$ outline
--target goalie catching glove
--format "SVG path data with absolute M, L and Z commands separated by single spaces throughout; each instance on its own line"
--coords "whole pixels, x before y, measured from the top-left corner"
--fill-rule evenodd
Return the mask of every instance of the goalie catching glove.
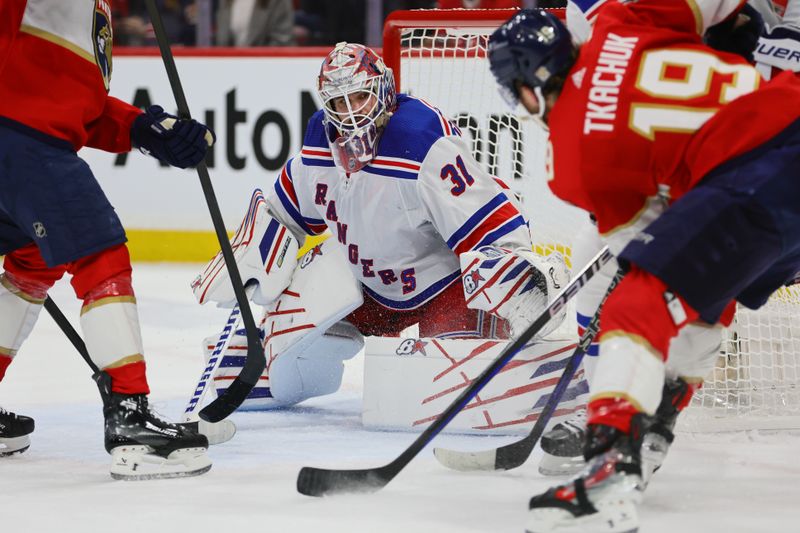
M 266 306 L 274 302 L 291 281 L 297 263 L 298 243 L 289 230 L 269 213 L 262 191 L 257 189 L 253 192 L 247 214 L 230 242 L 236 264 L 238 268 L 244 285 L 258 285 L 250 300 L 259 305 Z M 222 253 L 218 252 L 191 284 L 196 300 L 201 304 L 211 301 L 216 302 L 218 307 L 232 308 L 237 302 Z
M 544 257 L 522 248 L 513 251 L 487 245 L 476 250 L 459 255 L 465 299 L 469 308 L 487 311 L 507 320 L 510 326 L 512 337 L 516 338 L 536 319 L 556 293 L 569 282 L 569 273 L 563 258 L 558 252 Z M 564 319 L 565 311 L 549 322 L 538 337 L 543 337 L 557 328 Z

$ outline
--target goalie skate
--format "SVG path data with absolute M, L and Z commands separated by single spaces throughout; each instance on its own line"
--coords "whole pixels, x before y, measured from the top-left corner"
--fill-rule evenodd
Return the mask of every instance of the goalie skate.
M 30 445 L 30 441 L 29 434 L 33 432 L 34 428 L 34 422 L 32 418 L 15 414 L 0 408 L 0 457 L 8 456 L 22 453 L 28 449 Z

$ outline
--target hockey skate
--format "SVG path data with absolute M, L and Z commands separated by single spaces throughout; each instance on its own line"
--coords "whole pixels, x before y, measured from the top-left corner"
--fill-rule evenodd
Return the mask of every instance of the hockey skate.
M 601 425 L 589 425 L 585 453 L 589 459 L 582 472 L 567 484 L 550 489 L 546 493 L 531 498 L 526 533 L 576 533 L 580 532 L 631 533 L 638 531 L 639 524 L 637 508 L 642 499 L 645 484 L 643 480 L 640 453 L 642 441 L 642 427 L 648 417 L 637 414 L 632 422 L 631 435 L 626 435 L 612 427 Z
M 30 435 L 34 429 L 34 420 L 29 417 L 14 414 L 0 407 L 0 457 L 8 456 L 25 452 L 30 446 Z
M 583 448 L 586 432 L 587 414 L 586 409 L 579 409 L 570 418 L 557 424 L 541 437 L 541 446 L 543 453 L 538 469 L 541 474 L 548 476 L 571 475 L 580 471 L 585 465 L 583 455 Z
M 587 416 L 586 409 L 575 412 L 571 418 L 556 425 L 541 437 L 541 446 L 544 453 L 538 468 L 541 475 L 552 476 L 574 475 L 586 465 L 582 452 L 585 438 Z M 680 378 L 666 380 L 663 388 L 662 399 L 656 413 L 655 420 L 644 437 L 641 452 L 644 470 L 644 477 L 647 482 L 651 475 L 660 468 L 674 439 L 673 431 L 680 411 L 677 406 L 682 403 L 689 392 L 688 384 Z
M 104 403 L 105 431 L 105 448 L 112 455 L 111 477 L 120 480 L 141 480 L 186 477 L 200 475 L 211 469 L 211 462 L 207 455 L 208 439 L 185 426 L 164 420 L 149 407 L 147 396 L 143 394 L 123 394 L 111 392 L 111 377 L 102 371 L 94 375 Z

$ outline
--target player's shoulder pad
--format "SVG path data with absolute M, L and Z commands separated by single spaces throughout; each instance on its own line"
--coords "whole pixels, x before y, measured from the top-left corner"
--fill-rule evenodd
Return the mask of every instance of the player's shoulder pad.
M 309 120 L 303 142 L 303 146 L 329 149 L 324 121 L 324 114 L 323 110 L 317 110 Z
M 403 94 L 399 94 L 397 107 L 387 125 L 380 142 L 380 156 L 395 157 L 422 162 L 435 142 L 445 136 L 460 136 L 460 132 L 456 126 L 448 121 L 442 112 L 429 103 L 421 99 Z

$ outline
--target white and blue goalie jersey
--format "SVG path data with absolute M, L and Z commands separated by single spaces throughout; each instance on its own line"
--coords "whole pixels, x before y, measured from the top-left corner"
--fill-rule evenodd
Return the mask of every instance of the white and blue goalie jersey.
M 352 271 L 368 295 L 384 306 L 396 310 L 414 309 L 429 301 L 461 277 L 458 254 L 491 244 L 509 249 L 532 247 L 527 223 L 516 205 L 511 191 L 480 167 L 460 133 L 438 110 L 420 99 L 400 94 L 397 107 L 384 129 L 375 158 L 361 170 L 348 175 L 336 164 L 326 136 L 322 110 L 310 119 L 301 153 L 287 162 L 267 197 L 271 213 L 283 223 L 302 241 L 304 235 L 318 235 L 328 230 L 344 250 Z

